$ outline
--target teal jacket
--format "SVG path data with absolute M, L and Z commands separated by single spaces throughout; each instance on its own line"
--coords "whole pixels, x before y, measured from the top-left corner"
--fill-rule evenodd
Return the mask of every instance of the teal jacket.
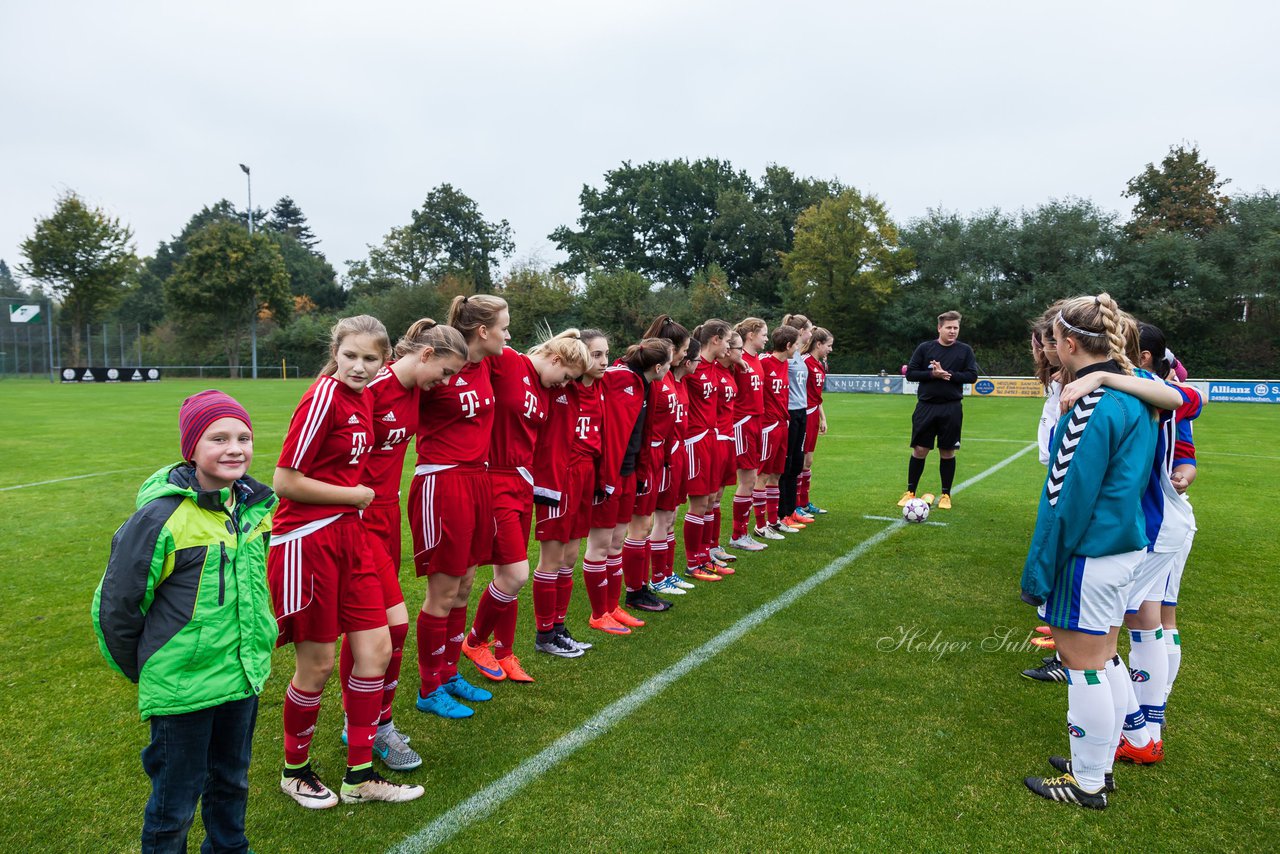
M 92 616 L 101 651 L 112 667 L 139 685 L 139 707 L 142 718 L 196 711 L 260 693 L 269 675 L 277 628 L 266 580 L 266 557 L 275 496 L 270 488 L 246 476 L 233 485 L 238 497 L 231 514 L 225 508 L 228 490 L 201 491 L 192 465 L 180 463 L 164 467 L 146 480 L 137 494 L 137 512 L 115 532 L 107 568 L 93 599 Z
M 1065 571 L 1074 556 L 1099 557 L 1146 549 L 1148 542 L 1141 500 L 1150 473 L 1156 440 L 1157 423 L 1152 412 L 1136 397 L 1103 387 L 1079 401 L 1059 422 L 1055 431 L 1050 464 L 1039 505 L 1035 529 L 1021 580 L 1022 600 L 1037 606 L 1045 602 L 1050 591 L 1077 583 L 1071 572 Z M 1095 369 L 1115 370 L 1114 363 L 1108 362 Z

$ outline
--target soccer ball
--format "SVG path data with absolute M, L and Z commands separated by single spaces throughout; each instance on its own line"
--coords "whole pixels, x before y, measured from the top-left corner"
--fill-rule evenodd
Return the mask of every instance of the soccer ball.
M 906 522 L 913 523 L 919 523 L 923 522 L 928 518 L 930 510 L 929 504 L 919 498 L 913 498 L 906 503 L 903 508 L 903 517 Z

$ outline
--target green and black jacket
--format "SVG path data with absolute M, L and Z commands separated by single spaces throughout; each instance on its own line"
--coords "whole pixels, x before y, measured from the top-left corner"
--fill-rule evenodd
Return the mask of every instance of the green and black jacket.
M 92 615 L 101 651 L 113 668 L 139 685 L 139 707 L 142 718 L 196 711 L 260 693 L 269 674 L 271 654 L 278 632 L 266 580 L 266 556 L 275 495 L 271 489 L 247 476 L 236 482 L 234 511 L 225 508 L 229 490 L 210 492 L 200 489 L 192 464 L 180 463 L 162 468 L 144 482 L 137 496 L 137 512 L 114 533 L 107 569 L 94 597 Z

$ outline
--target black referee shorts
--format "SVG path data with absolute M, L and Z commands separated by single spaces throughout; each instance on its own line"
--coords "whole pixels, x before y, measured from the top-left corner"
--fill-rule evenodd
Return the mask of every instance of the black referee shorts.
M 958 401 L 949 403 L 930 403 L 919 401 L 915 409 L 912 421 L 913 430 L 911 440 L 911 446 L 932 449 L 936 445 L 941 450 L 953 450 L 960 446 L 963 415 L 962 402 Z

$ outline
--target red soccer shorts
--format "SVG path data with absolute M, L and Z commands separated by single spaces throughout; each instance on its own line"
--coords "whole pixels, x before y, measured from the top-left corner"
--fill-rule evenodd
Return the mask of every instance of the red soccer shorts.
M 680 440 L 667 465 L 662 471 L 659 484 L 659 494 L 655 509 L 673 513 L 684 502 L 687 496 L 686 486 L 687 462 L 683 441 Z
M 719 470 L 716 465 L 717 439 L 712 431 L 704 431 L 698 438 L 687 440 L 685 446 L 687 458 L 686 481 L 686 490 L 688 495 L 695 496 L 711 495 L 719 486 Z
M 366 536 L 368 541 L 370 556 L 381 586 L 384 609 L 388 609 L 403 602 L 404 598 L 398 575 L 399 565 L 389 555 L 382 539 L 366 527 Z M 367 515 L 368 508 L 364 511 Z
M 578 537 L 585 536 L 590 522 L 590 511 L 594 477 L 594 465 L 591 459 L 576 459 L 571 463 L 563 492 L 558 505 L 535 504 L 535 539 L 540 542 L 567 542 Z M 574 530 L 580 515 L 583 519 L 581 534 L 575 535 Z
M 815 449 L 818 436 L 818 431 L 820 418 L 818 406 L 807 412 L 805 437 L 802 450 L 806 453 L 813 453 Z
M 398 571 L 402 557 L 402 518 L 399 500 L 382 502 L 376 500 L 362 511 L 361 519 L 367 530 L 379 540 Z
M 659 441 L 656 446 L 651 443 L 649 448 L 648 479 L 644 493 L 640 493 L 637 484 L 637 492 L 633 512 L 634 516 L 650 516 L 655 511 L 660 490 L 660 480 L 662 476 L 664 461 L 663 443 Z
M 333 644 L 344 633 L 377 629 L 387 625 L 382 585 L 377 574 L 367 532 L 356 514 L 348 513 L 321 528 L 294 539 L 284 533 L 272 543 L 268 553 L 268 581 L 279 628 L 277 646 L 304 641 Z
M 495 534 L 489 482 L 483 467 L 455 467 L 425 475 L 415 475 L 412 482 L 408 510 L 413 543 L 415 570 L 419 577 L 439 572 L 454 577 L 464 577 L 468 568 L 488 563 Z
M 726 486 L 735 484 L 737 479 L 736 445 L 731 435 L 724 438 L 718 438 L 716 443 L 717 449 L 717 463 L 719 474 L 717 486 Z
M 591 525 L 592 529 L 606 528 L 611 530 L 619 524 L 629 524 L 634 509 L 636 496 L 636 478 L 634 473 L 621 476 L 621 482 L 611 495 L 598 503 L 593 503 Z
M 762 430 L 761 473 L 766 474 L 781 475 L 785 469 L 788 438 L 788 427 L 786 422 L 776 422 L 771 426 L 765 426 Z
M 761 463 L 761 416 L 752 415 L 735 425 L 735 450 L 737 455 L 736 467 L 741 470 L 759 470 Z
M 496 565 L 514 564 L 528 559 L 529 536 L 533 510 L 533 485 L 516 471 L 491 471 L 489 473 L 495 533 L 492 547 L 491 562 Z

